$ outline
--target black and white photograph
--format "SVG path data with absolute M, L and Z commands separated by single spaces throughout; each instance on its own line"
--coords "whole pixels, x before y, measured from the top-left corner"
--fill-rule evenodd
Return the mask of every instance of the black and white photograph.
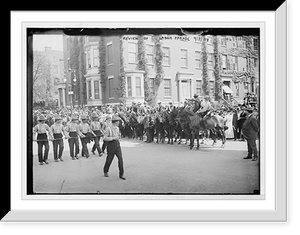
M 261 195 L 262 186 L 261 173 L 261 164 L 264 158 L 260 141 L 260 88 L 261 84 L 260 41 L 260 28 L 180 28 L 174 28 L 27 28 L 27 166 L 27 195 L 74 195 L 78 194 L 97 195 L 255 195 Z
M 232 224 L 230 231 L 253 233 L 253 223 L 276 222 L 287 222 L 289 185 L 288 152 L 292 150 L 288 144 L 288 126 L 294 130 L 297 126 L 287 122 L 288 110 L 297 106 L 288 106 L 288 92 L 287 23 L 287 1 L 280 5 L 252 11 L 253 4 L 234 12 L 227 8 L 219 11 L 206 9 L 187 12 L 143 11 L 34 11 L 11 12 L 11 146 L 11 158 L 3 158 L 5 168 L 10 171 L 3 179 L 9 181 L 8 187 L 3 189 L 10 199 L 2 202 L 6 205 L 5 215 L 0 222 L 73 222 L 72 228 L 80 233 L 90 231 L 91 223 L 102 225 L 121 222 L 138 223 L 170 223 L 177 231 L 177 225 L 182 221 L 188 226 L 198 223 L 210 233 L 210 228 L 204 224 L 216 223 Z M 236 228 L 236 223 L 250 222 L 251 229 Z M 79 231 L 77 222 L 87 222 L 86 227 Z

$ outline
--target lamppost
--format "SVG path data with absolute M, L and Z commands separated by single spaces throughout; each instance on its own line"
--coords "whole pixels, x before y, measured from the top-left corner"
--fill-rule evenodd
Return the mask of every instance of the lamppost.
M 75 94 L 76 88 L 76 84 L 77 80 L 76 73 L 77 70 L 69 68 L 68 70 L 65 70 L 64 82 L 66 83 L 66 91 L 68 95 L 69 101 L 71 108 L 73 108 L 75 103 L 76 98 Z M 72 77 L 72 73 L 73 75 L 73 80 Z

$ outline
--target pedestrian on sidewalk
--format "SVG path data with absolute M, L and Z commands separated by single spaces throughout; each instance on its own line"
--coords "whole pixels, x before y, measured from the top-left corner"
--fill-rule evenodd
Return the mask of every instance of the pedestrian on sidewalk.
M 64 134 L 64 127 L 62 123 L 62 119 L 59 115 L 55 114 L 54 117 L 55 122 L 50 128 L 53 134 L 53 147 L 54 161 L 56 162 L 60 161 L 58 159 L 61 161 L 63 161 L 62 156 L 64 148 L 63 138 Z
M 48 159 L 49 147 L 48 136 L 52 141 L 53 137 L 50 127 L 45 123 L 46 119 L 44 116 L 45 115 L 40 115 L 38 119 L 39 123 L 33 128 L 33 141 L 37 141 L 38 147 L 38 157 L 40 165 L 47 164 L 48 164 Z M 44 152 L 43 151 L 43 147 L 45 147 Z
M 105 178 L 109 176 L 108 175 L 109 169 L 115 155 L 116 155 L 118 159 L 119 177 L 120 179 L 125 180 L 127 179 L 125 178 L 124 177 L 124 170 L 122 154 L 120 143 L 119 138 L 120 140 L 119 122 L 121 119 L 117 116 L 116 115 L 112 117 L 112 124 L 107 126 L 106 130 L 104 134 L 104 140 L 107 141 L 107 156 L 105 164 L 103 169 Z
M 248 108 L 245 110 L 247 113 L 247 117 L 244 123 L 243 124 L 242 130 L 245 138 L 247 141 L 248 155 L 243 159 L 252 159 L 252 161 L 256 161 L 258 158 L 258 153 L 256 145 L 257 135 L 257 134 L 259 130 L 259 126 L 257 120 L 257 111 L 252 108 Z
M 78 123 L 78 119 L 76 116 L 72 116 L 71 118 L 71 122 L 68 123 L 65 129 L 65 134 L 68 139 L 69 146 L 70 150 L 70 157 L 73 159 L 71 160 L 79 159 L 77 155 L 79 154 L 79 145 L 78 136 L 80 132 L 79 129 Z

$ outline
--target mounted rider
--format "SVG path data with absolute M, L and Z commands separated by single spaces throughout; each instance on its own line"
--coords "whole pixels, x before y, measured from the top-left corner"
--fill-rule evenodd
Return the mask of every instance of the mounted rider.
M 212 112 L 212 106 L 210 102 L 210 98 L 209 95 L 206 95 L 204 98 L 204 102 L 202 102 L 201 106 L 203 107 L 196 113 L 199 115 L 204 118 L 204 117 L 209 115 L 210 113 L 211 110 Z
M 195 94 L 192 96 L 194 97 L 189 100 L 194 102 L 194 105 L 193 112 L 197 112 L 201 106 L 202 101 L 201 101 L 200 97 L 196 94 Z

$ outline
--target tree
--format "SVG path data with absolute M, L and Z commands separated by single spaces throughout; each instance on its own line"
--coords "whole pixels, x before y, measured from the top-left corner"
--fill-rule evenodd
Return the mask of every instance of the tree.
M 215 100 L 218 101 L 221 99 L 222 99 L 222 83 L 223 85 L 222 79 L 220 75 L 220 58 L 218 44 L 218 37 L 216 36 L 213 37 L 214 55 L 214 68 L 215 86 Z
M 52 100 L 51 93 L 52 89 L 51 84 L 51 66 L 45 55 L 41 52 L 35 51 L 33 53 L 33 102 L 36 103 L 43 101 L 47 103 L 48 102 Z
M 209 82 L 208 69 L 207 62 L 208 56 L 207 56 L 206 39 L 204 35 L 202 42 L 202 59 L 203 65 L 202 74 L 203 80 L 202 87 L 204 94 L 205 95 L 209 95 Z

